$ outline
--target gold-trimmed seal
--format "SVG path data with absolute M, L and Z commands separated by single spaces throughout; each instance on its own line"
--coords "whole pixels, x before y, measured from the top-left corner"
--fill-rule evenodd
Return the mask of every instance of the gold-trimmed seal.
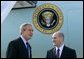
M 62 27 L 63 23 L 63 15 L 61 9 L 60 11 L 60 7 L 59 9 L 56 5 L 53 4 L 48 3 L 41 5 L 36 8 L 33 14 L 33 23 L 36 28 L 37 29 L 41 32 L 49 34 L 53 33 L 57 31 Z

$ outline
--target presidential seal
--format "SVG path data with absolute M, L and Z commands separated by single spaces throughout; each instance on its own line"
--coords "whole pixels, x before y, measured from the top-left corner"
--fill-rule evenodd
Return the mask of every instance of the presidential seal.
M 41 32 L 49 34 L 53 33 L 57 31 L 62 27 L 63 21 L 63 15 L 61 10 L 55 5 L 49 3 L 45 3 L 47 4 L 44 4 L 40 6 L 38 6 L 35 10 L 33 14 L 33 23 L 36 28 L 37 29 Z

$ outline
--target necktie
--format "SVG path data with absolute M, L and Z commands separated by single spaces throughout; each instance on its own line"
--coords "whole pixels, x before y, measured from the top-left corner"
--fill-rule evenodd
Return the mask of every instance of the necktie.
M 56 57 L 59 58 L 60 53 L 60 49 L 58 48 Z
M 30 53 L 31 55 L 31 50 L 30 46 L 28 42 L 26 42 L 27 47 L 28 57 L 31 58 Z

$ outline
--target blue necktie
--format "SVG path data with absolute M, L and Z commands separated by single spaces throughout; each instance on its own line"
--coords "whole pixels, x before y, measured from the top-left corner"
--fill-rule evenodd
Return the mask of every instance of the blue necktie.
M 60 49 L 58 48 L 56 56 L 58 59 L 60 54 Z
M 26 42 L 27 47 L 28 57 L 31 58 L 30 54 L 31 54 L 30 48 L 31 49 L 29 44 L 30 43 Z

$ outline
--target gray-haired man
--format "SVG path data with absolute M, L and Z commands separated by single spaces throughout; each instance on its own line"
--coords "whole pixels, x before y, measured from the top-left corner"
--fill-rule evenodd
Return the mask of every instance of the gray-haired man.
M 9 58 L 32 58 L 32 52 L 30 44 L 29 45 L 28 40 L 30 40 L 33 34 L 33 29 L 31 24 L 29 24 L 25 23 L 21 25 L 20 28 L 20 37 L 10 42 L 8 46 L 7 53 L 6 57 Z
M 53 49 L 47 51 L 47 58 L 76 58 L 76 54 L 75 50 L 65 46 L 64 43 L 64 34 L 62 32 L 58 31 L 59 32 L 55 32 L 52 36 L 52 39 L 54 47 L 55 48 L 51 48 Z

